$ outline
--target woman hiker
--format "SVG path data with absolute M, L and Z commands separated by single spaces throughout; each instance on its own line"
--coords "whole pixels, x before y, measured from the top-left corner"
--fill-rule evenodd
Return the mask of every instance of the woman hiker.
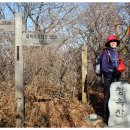
M 105 99 L 104 104 L 104 121 L 107 125 L 108 124 L 109 112 L 108 105 L 108 101 L 110 97 L 110 86 L 112 82 L 116 81 L 120 81 L 121 77 L 121 73 L 125 70 L 125 66 L 123 61 L 122 59 L 116 50 L 116 49 L 120 44 L 120 40 L 114 35 L 112 35 L 108 37 L 106 43 L 105 42 L 106 49 L 103 50 L 101 58 L 101 67 L 103 80 L 104 94 Z

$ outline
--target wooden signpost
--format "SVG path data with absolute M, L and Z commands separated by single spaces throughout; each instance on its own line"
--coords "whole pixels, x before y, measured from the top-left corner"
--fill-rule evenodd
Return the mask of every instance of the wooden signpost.
M 22 16 L 20 13 L 16 13 L 15 16 L 15 21 L 9 21 L 2 19 L 0 19 L 0 31 L 6 32 L 10 31 L 15 32 L 15 92 L 16 110 L 16 127 L 24 127 L 25 106 L 24 95 L 23 78 L 23 45 L 26 46 L 34 46 L 49 45 L 58 44 L 63 42 L 64 40 L 55 35 L 50 34 L 34 33 L 27 32 L 23 32 L 23 28 L 25 31 L 25 26 L 22 21 Z
M 24 94 L 23 79 L 23 55 L 22 38 L 22 16 L 20 14 L 16 13 L 15 16 L 15 92 L 16 108 L 16 127 L 23 127 L 24 125 L 24 114 L 25 116 L 24 111 L 25 113 L 24 108 L 25 110 Z
M 130 26 L 127 27 L 126 35 L 129 37 L 130 37 Z
M 87 46 L 83 46 L 82 49 L 82 103 L 87 103 L 87 96 L 84 90 L 87 88 L 85 88 L 86 86 L 86 82 L 87 78 L 86 80 L 87 76 Z

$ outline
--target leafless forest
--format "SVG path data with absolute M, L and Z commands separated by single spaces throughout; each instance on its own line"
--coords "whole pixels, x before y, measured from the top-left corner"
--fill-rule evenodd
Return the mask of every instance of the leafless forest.
M 103 123 L 102 120 L 96 124 L 90 125 L 85 119 L 86 116 L 91 113 L 96 113 L 102 117 L 103 113 L 102 114 L 103 108 L 102 109 L 103 98 L 102 87 L 97 76 L 95 75 L 93 65 L 96 52 L 103 48 L 107 37 L 111 34 L 115 34 L 118 35 L 121 41 L 121 45 L 118 50 L 124 59 L 127 66 L 126 70 L 122 75 L 124 80 L 130 83 L 130 38 L 126 34 L 127 27 L 129 26 L 130 20 L 130 3 L 44 3 L 0 3 L 0 19 L 13 19 L 16 12 L 22 13 L 26 27 L 26 31 L 48 33 L 46 34 L 52 33 L 62 37 L 66 40 L 57 46 L 23 47 L 24 65 L 24 82 L 25 104 L 25 127 L 75 127 L 103 127 Z M 0 32 L 0 127 L 15 127 L 15 81 L 14 74 L 15 76 L 14 67 L 15 67 L 14 60 L 14 33 L 10 32 Z M 88 66 L 87 70 L 88 74 L 87 76 L 88 80 L 87 82 L 88 92 L 87 91 L 88 99 L 88 103 L 84 105 L 81 101 L 82 83 L 82 60 L 81 58 L 82 46 L 88 45 Z

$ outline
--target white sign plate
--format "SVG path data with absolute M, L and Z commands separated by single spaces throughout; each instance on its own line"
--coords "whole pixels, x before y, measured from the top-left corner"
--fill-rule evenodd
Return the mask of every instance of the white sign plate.
M 58 38 L 58 36 L 51 34 L 36 33 L 23 33 L 22 35 L 22 39 L 23 45 L 28 46 L 36 46 L 47 45 L 58 44 L 63 42 L 63 39 Z

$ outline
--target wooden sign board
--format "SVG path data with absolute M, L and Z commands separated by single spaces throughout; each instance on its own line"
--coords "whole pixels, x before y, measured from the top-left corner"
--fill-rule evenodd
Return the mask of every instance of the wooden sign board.
M 4 19 L 0 19 L 0 31 L 3 32 L 14 32 L 15 28 L 15 21 L 13 19 L 12 21 L 10 20 L 11 21 Z M 25 26 L 26 25 L 22 24 L 22 31 L 25 31 Z
M 0 25 L 14 25 L 14 20 L 10 20 L 12 21 L 4 19 L 0 19 Z
M 49 45 L 62 43 L 64 41 L 60 38 L 58 38 L 58 36 L 50 34 L 36 33 L 23 33 L 22 36 L 22 41 L 23 45 L 28 46 L 36 46 Z
M 14 25 L 14 20 L 11 21 L 3 19 L 0 19 L 0 31 L 9 32 L 10 31 L 14 31 L 15 26 Z
M 7 32 L 14 32 L 14 30 L 15 26 L 13 25 L 0 25 L 0 31 Z

